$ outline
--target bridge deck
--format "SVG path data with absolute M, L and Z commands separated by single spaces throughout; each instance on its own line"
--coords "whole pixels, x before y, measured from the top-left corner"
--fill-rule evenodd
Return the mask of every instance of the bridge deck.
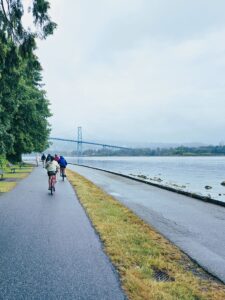
M 131 148 L 121 146 L 106 144 L 93 142 L 85 141 L 81 140 L 83 141 L 68 139 L 54 137 L 50 137 L 50 140 L 54 140 L 61 141 L 77 143 L 84 144 L 99 146 L 101 146 L 109 148 L 122 149 L 127 150 L 131 150 Z

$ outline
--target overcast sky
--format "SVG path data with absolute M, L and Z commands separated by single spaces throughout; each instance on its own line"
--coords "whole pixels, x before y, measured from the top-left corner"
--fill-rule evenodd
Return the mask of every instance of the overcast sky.
M 83 126 L 83 139 L 124 144 L 129 143 L 164 142 L 191 142 L 218 143 L 225 140 L 225 0 L 219 0 L 65 0 L 51 0 L 51 13 L 53 20 L 58 23 L 58 28 L 53 37 L 40 43 L 38 52 L 44 71 L 44 78 L 53 116 L 50 121 L 52 125 L 52 136 L 75 138 L 77 126 Z

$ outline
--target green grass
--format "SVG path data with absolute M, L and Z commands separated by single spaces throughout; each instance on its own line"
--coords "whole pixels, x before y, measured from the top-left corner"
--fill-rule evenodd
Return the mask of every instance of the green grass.
M 8 182 L 0 181 L 0 193 L 4 193 L 8 192 L 13 189 L 16 185 L 16 182 Z
M 29 165 L 28 167 L 27 165 L 24 167 L 20 168 L 20 167 L 16 165 L 15 168 L 15 173 L 12 173 L 10 168 L 6 167 L 2 170 L 4 171 L 3 181 L 0 181 L 0 193 L 3 193 L 8 192 L 14 188 L 17 185 L 19 178 L 20 180 L 25 178 L 31 173 L 33 169 L 34 168 Z M 9 179 L 12 181 L 8 182 L 7 183 L 7 179 Z M 15 179 L 15 181 L 12 180 Z
M 15 173 L 24 173 L 28 172 L 28 173 L 32 172 L 33 168 L 34 167 L 26 167 L 20 168 L 17 166 L 15 166 Z M 11 173 L 13 174 L 11 170 L 11 168 L 7 167 L 6 167 L 3 169 L 5 173 Z
M 152 228 L 146 224 L 133 213 L 108 194 L 83 177 L 69 170 L 68 169 L 67 174 L 69 179 L 76 191 L 80 201 L 85 209 L 104 244 L 105 250 L 108 255 L 120 274 L 123 288 L 130 299 L 141 300 L 149 299 L 156 300 L 182 300 L 213 299 L 219 300 L 225 299 L 225 286 L 211 279 L 202 279 L 187 270 L 198 270 L 199 274 L 204 274 L 203 270 L 199 269 L 194 263 L 177 248 Z M 175 281 L 165 282 L 157 282 L 154 277 L 154 269 L 159 269 L 166 272 Z
M 12 179 L 10 178 L 19 179 L 23 179 L 27 177 L 30 173 L 31 172 L 24 173 L 26 172 L 21 173 L 23 172 L 20 172 L 16 173 L 5 173 L 4 176 L 5 179 L 9 178 Z

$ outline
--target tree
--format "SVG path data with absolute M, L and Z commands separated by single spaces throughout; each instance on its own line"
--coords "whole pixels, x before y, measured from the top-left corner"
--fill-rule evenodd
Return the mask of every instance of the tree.
M 48 146 L 47 139 L 50 132 L 50 128 L 47 120 L 51 115 L 49 111 L 49 101 L 47 100 L 45 91 L 39 87 L 40 79 L 40 66 L 35 56 L 33 55 L 32 59 L 23 60 L 20 69 L 21 74 L 17 90 L 17 109 L 14 113 L 9 133 L 15 136 L 13 151 L 8 151 L 8 158 L 12 160 L 21 160 L 21 153 L 29 153 L 33 151 L 40 152 Z
M 22 19 L 23 18 L 25 9 L 22 0 L 0 0 L 0 10 L 1 30 L 7 34 L 7 37 L 11 37 L 15 42 L 23 46 L 28 46 L 29 42 L 33 42 L 29 45 L 33 45 L 35 38 L 39 38 L 44 39 L 49 35 L 53 34 L 54 30 L 56 27 L 56 23 L 52 22 L 50 17 L 48 13 L 50 6 L 49 1 L 43 0 L 35 0 L 31 1 L 31 6 L 28 7 L 27 13 L 32 15 L 34 26 L 33 32 L 30 28 L 27 29 L 23 26 Z
M 33 18 L 34 29 L 26 29 L 23 25 L 22 19 L 25 9 L 21 0 L 0 0 L 0 154 L 5 152 L 11 160 L 21 160 L 21 153 L 28 153 L 34 151 L 43 151 L 46 147 L 50 128 L 47 119 L 50 115 L 49 108 L 49 102 L 46 98 L 46 94 L 42 87 L 41 66 L 34 52 L 36 48 L 36 38 L 44 39 L 53 32 L 56 27 L 55 23 L 51 21 L 48 11 L 50 7 L 49 2 L 44 0 L 33 0 L 31 5 L 28 9 Z
M 13 114 L 16 108 L 16 104 L 15 100 L 16 98 L 15 94 L 17 85 L 19 79 L 19 75 L 17 69 L 19 62 L 15 45 L 7 40 L 1 32 L 0 35 L 0 130 L 0 153 L 5 153 L 8 149 L 12 151 L 12 147 L 14 139 L 13 135 L 8 132 L 10 128 Z

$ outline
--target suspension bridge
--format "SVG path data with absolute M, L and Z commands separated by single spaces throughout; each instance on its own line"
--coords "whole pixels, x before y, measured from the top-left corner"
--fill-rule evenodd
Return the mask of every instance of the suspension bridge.
M 52 140 L 65 142 L 69 142 L 76 143 L 77 145 L 77 154 L 78 156 L 82 156 L 83 147 L 81 147 L 85 144 L 86 145 L 101 146 L 104 148 L 111 148 L 119 150 L 131 150 L 131 148 L 115 145 L 108 144 L 102 143 L 93 142 L 89 141 L 86 141 L 82 139 L 82 127 L 78 127 L 77 138 L 78 139 L 68 139 L 56 137 L 51 137 L 48 139 Z

